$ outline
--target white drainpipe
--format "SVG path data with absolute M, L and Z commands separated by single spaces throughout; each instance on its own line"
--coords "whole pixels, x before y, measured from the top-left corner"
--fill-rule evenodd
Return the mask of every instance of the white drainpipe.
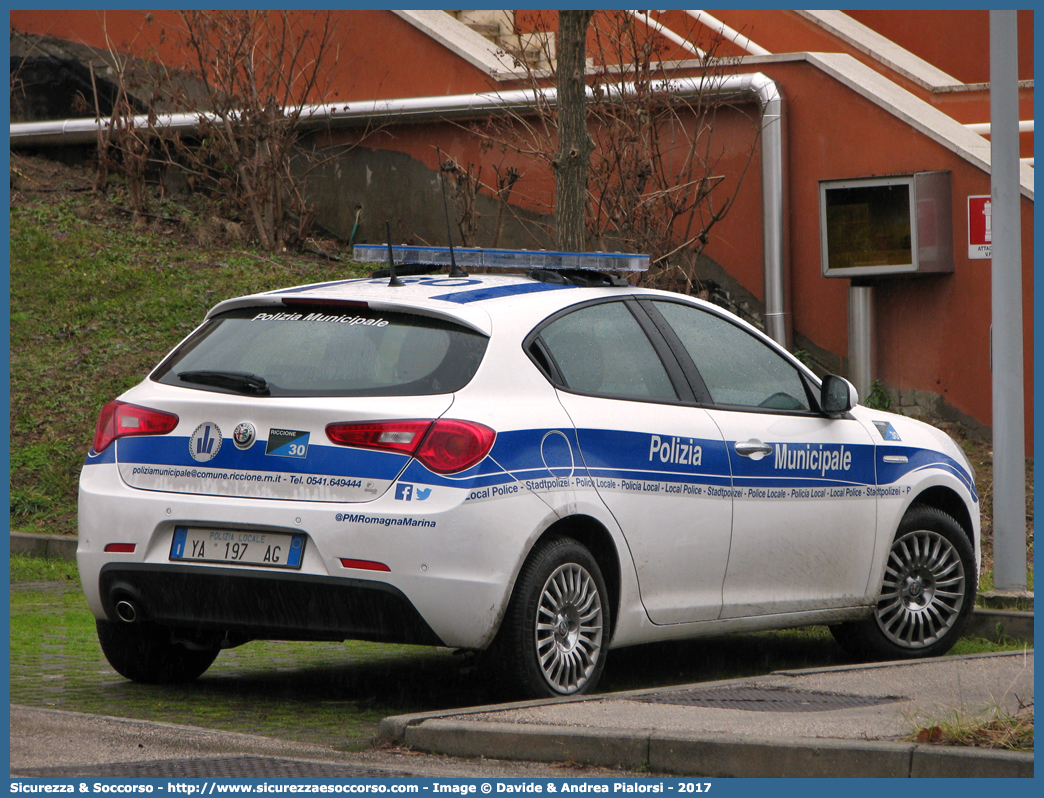
M 761 146 L 764 294 L 766 331 L 775 341 L 789 348 L 791 334 L 785 191 L 785 139 L 782 115 L 783 99 L 773 81 L 761 72 L 713 78 L 679 78 L 671 81 L 672 91 L 682 97 L 708 93 L 723 99 L 754 99 L 762 107 Z M 532 108 L 537 98 L 551 107 L 557 102 L 557 90 L 551 87 L 539 89 L 303 106 L 302 116 L 305 126 L 387 124 L 421 122 L 477 117 L 509 111 L 524 112 Z M 95 143 L 101 123 L 93 118 L 10 124 L 10 144 L 12 148 L 31 148 Z M 211 113 L 161 114 L 154 124 L 158 128 L 190 133 L 197 131 L 201 117 L 216 121 Z M 628 83 L 604 86 L 611 93 L 629 93 Z M 148 127 L 147 116 L 135 116 L 134 126 Z

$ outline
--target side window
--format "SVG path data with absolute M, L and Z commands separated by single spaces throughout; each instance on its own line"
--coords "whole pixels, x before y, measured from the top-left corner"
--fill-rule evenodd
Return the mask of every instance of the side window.
M 677 396 L 666 370 L 641 327 L 622 302 L 609 302 L 586 307 L 554 321 L 541 331 L 540 336 L 569 390 L 580 393 L 622 398 L 675 401 Z
M 793 411 L 811 411 L 804 383 L 795 367 L 766 344 L 740 327 L 717 315 L 691 306 L 669 302 L 653 302 L 654 306 L 675 331 L 702 377 L 714 404 Z

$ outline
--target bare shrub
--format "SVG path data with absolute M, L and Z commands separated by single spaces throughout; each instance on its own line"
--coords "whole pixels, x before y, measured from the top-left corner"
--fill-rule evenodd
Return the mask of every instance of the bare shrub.
M 214 190 L 235 198 L 245 209 L 263 247 L 275 250 L 295 246 L 307 236 L 316 214 L 305 200 L 301 180 L 295 175 L 293 162 L 303 135 L 302 116 L 307 101 L 325 92 L 319 81 L 336 57 L 333 35 L 335 12 L 321 12 L 305 15 L 282 11 L 180 11 L 185 46 L 194 59 L 190 71 L 204 86 L 209 114 L 199 116 L 199 148 L 180 148 L 195 177 Z
M 99 184 L 104 186 L 108 169 L 115 168 L 127 177 L 137 213 L 144 210 L 145 171 L 150 160 L 180 174 L 190 190 L 214 199 L 222 216 L 242 218 L 265 249 L 280 250 L 301 247 L 314 224 L 317 213 L 304 192 L 308 175 L 325 156 L 306 139 L 319 124 L 313 118 L 317 106 L 331 98 L 328 76 L 337 68 L 338 52 L 336 34 L 339 11 L 283 11 L 223 10 L 178 12 L 178 25 L 158 29 L 145 38 L 153 43 L 141 61 L 120 54 L 113 48 L 103 54 L 117 87 L 117 101 L 110 118 L 99 126 Z M 196 128 L 193 132 L 172 132 L 159 123 L 168 111 L 195 116 Z M 188 64 L 166 64 L 160 57 L 156 42 L 176 42 Z M 151 15 L 145 15 L 142 31 L 155 23 Z M 147 109 L 142 113 L 133 107 L 132 98 Z
M 720 38 L 698 39 L 692 30 L 687 38 L 698 43 L 703 55 L 686 66 L 702 78 L 701 89 L 685 94 L 677 92 L 678 65 L 664 61 L 666 46 L 625 11 L 600 11 L 592 22 L 592 39 L 588 51 L 596 68 L 587 70 L 587 120 L 593 144 L 586 186 L 586 248 L 649 253 L 653 264 L 645 280 L 648 284 L 691 293 L 695 283 L 695 266 L 713 227 L 727 215 L 754 155 L 760 134 L 759 117 L 750 116 L 749 146 L 741 155 L 740 167 L 727 177 L 721 164 L 726 149 L 713 136 L 721 110 L 738 106 L 719 91 L 732 60 L 716 56 Z M 562 108 L 547 101 L 541 89 L 555 81 L 555 75 L 505 52 L 504 57 L 525 74 L 525 83 L 534 96 L 530 112 L 512 112 L 470 127 L 482 140 L 485 149 L 538 163 L 551 174 L 556 164 Z M 551 210 L 539 198 L 527 197 L 543 213 Z M 555 63 L 551 49 L 535 63 Z M 522 50 L 523 33 L 516 27 L 518 46 L 510 51 Z M 485 188 L 496 197 L 502 187 Z
M 137 83 L 133 58 L 116 50 L 106 33 L 106 52 L 104 60 L 112 77 L 115 93 L 111 100 L 111 109 L 106 118 L 103 110 L 94 63 L 90 64 L 93 110 L 98 126 L 96 153 L 96 190 L 106 194 L 109 188 L 109 175 L 113 171 L 125 178 L 130 197 L 134 221 L 139 223 L 148 212 L 148 193 L 146 189 L 146 175 L 154 142 L 157 137 L 155 112 L 141 113 L 142 108 L 131 91 Z M 76 98 L 83 101 L 86 105 L 86 98 Z
M 452 159 L 447 159 L 439 165 L 444 179 L 451 176 L 453 183 L 453 198 L 457 227 L 464 247 L 474 245 L 479 222 L 479 215 L 476 205 L 476 198 L 481 182 L 481 165 L 473 175 L 475 164 L 469 164 L 465 167 Z

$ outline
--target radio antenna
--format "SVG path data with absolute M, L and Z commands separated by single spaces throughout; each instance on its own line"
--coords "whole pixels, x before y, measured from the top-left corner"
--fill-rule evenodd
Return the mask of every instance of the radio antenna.
M 439 163 L 440 179 L 444 203 L 448 242 L 451 266 L 449 277 L 469 277 L 468 273 L 458 266 L 455 261 L 452 239 L 452 230 L 448 208 L 448 204 L 445 181 L 445 177 L 442 166 L 441 151 L 437 144 L 437 151 Z
M 400 287 L 405 285 L 402 281 L 397 278 L 395 271 L 395 266 L 392 247 L 390 229 L 390 222 L 386 219 L 386 229 L 388 256 L 388 261 L 390 277 L 388 287 Z

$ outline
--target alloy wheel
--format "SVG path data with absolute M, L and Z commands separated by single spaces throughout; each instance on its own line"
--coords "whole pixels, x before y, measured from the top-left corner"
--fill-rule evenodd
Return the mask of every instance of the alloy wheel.
M 882 592 L 875 614 L 877 623 L 887 639 L 904 648 L 913 649 L 926 647 L 938 640 L 956 623 L 964 603 L 966 594 L 965 569 L 958 551 L 946 537 L 934 531 L 918 530 L 907 533 L 894 542 L 886 566 Z
M 541 673 L 558 694 L 572 694 L 582 689 L 594 670 L 601 652 L 603 625 L 602 604 L 595 581 L 586 569 L 575 563 L 566 563 L 557 568 L 548 578 L 540 592 L 535 633 L 536 650 Z

